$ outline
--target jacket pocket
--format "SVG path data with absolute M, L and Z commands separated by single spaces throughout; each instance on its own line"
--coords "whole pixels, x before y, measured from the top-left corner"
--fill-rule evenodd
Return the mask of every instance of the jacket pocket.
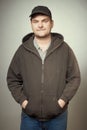
M 57 97 L 56 97 L 53 95 L 45 95 L 45 99 L 43 109 L 44 114 L 43 115 L 47 118 L 51 118 L 60 114 L 60 112 L 61 114 L 63 110 L 64 109 L 59 106 Z
M 63 109 L 59 104 L 57 99 L 57 108 L 60 114 L 61 113 Z
M 37 98 L 33 97 L 30 97 L 28 101 L 28 103 L 26 107 L 24 108 L 26 109 L 23 109 L 24 112 L 30 116 L 35 117 L 37 117 L 39 113 L 39 107 L 38 109 L 39 104 L 38 103 Z

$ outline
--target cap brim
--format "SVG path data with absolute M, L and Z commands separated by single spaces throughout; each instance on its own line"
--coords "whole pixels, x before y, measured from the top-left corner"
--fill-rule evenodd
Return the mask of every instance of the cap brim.
M 46 12 L 41 11 L 37 11 L 37 12 L 31 14 L 29 17 L 31 17 L 37 14 L 41 14 L 46 15 L 50 17 Z

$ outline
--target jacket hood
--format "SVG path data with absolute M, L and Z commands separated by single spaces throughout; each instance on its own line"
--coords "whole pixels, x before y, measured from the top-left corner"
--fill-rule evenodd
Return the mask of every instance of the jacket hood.
M 57 33 L 51 33 L 51 37 L 52 37 L 51 43 L 52 43 L 50 47 L 50 50 L 53 50 L 63 44 L 64 40 L 64 38 L 61 34 Z M 34 33 L 30 33 L 25 36 L 24 37 L 22 40 L 22 44 L 26 49 L 31 50 L 35 50 L 33 43 L 32 45 L 34 37 Z
M 26 42 L 28 40 L 32 37 L 34 37 L 34 33 L 28 33 L 30 34 L 25 35 L 22 40 L 22 43 Z M 52 37 L 60 39 L 62 42 L 64 39 L 64 38 L 61 34 L 57 33 L 51 33 Z

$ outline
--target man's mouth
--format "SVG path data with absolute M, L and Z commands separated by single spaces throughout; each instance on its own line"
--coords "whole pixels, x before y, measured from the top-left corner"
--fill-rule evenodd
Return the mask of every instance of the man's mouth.
M 45 31 L 45 29 L 39 29 L 41 30 L 36 30 L 39 31 Z

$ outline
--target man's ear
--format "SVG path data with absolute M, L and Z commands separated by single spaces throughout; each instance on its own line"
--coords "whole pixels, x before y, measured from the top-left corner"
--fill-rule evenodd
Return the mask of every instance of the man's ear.
M 51 25 L 52 29 L 54 25 L 54 21 L 52 19 L 52 27 Z

